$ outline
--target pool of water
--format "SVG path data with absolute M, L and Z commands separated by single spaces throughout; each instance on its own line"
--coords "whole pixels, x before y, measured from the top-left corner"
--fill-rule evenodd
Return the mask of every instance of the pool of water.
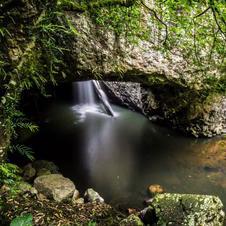
M 226 205 L 226 139 L 222 138 L 206 139 L 198 139 L 186 137 L 166 128 L 154 124 L 149 121 L 142 115 L 118 106 L 112 106 L 117 116 L 113 118 L 101 113 L 99 107 L 95 107 L 82 109 L 78 106 L 72 106 L 58 103 L 50 108 L 46 113 L 45 123 L 41 126 L 40 131 L 29 142 L 37 154 L 36 158 L 48 159 L 56 162 L 63 174 L 73 180 L 77 188 L 82 192 L 90 186 L 100 193 L 108 203 L 125 208 L 131 207 L 142 208 L 144 199 L 148 198 L 147 191 L 147 187 L 151 184 L 159 184 L 163 186 L 167 192 L 190 193 L 218 195 Z

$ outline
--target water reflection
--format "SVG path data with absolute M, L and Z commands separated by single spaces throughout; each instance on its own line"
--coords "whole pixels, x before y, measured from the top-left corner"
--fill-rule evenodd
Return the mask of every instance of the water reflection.
M 31 142 L 33 146 L 40 154 L 39 158 L 45 158 L 56 161 L 62 171 L 63 174 L 73 179 L 78 188 L 83 190 L 88 187 L 92 187 L 97 190 L 108 202 L 120 204 L 127 206 L 139 207 L 147 196 L 146 189 L 148 185 L 157 183 L 162 185 L 169 192 L 210 194 L 219 195 L 226 206 L 226 139 L 222 138 L 208 139 L 196 139 L 185 137 L 165 128 L 153 124 L 141 115 L 113 105 L 113 110 L 119 114 L 116 118 L 107 117 L 101 114 L 94 114 L 88 111 L 83 121 L 79 121 L 79 115 L 74 112 L 70 106 L 60 106 L 58 105 L 53 107 L 49 114 L 49 118 L 48 123 L 41 128 L 40 132 Z

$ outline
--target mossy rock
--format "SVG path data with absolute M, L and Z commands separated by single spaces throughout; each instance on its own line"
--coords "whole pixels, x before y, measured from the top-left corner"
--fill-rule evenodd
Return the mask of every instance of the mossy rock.
M 193 225 L 217 226 L 223 226 L 224 222 L 224 217 L 225 215 L 223 209 L 223 205 L 221 201 L 218 197 L 214 196 L 203 195 L 183 194 L 171 194 L 165 193 L 167 194 L 159 194 L 155 196 L 151 204 L 151 205 L 155 210 L 156 215 L 157 219 L 157 225 L 189 225 L 195 226 Z
M 119 225 L 122 226 L 144 226 L 144 225 L 140 218 L 137 216 L 133 214 L 129 216 L 125 219 L 121 221 Z

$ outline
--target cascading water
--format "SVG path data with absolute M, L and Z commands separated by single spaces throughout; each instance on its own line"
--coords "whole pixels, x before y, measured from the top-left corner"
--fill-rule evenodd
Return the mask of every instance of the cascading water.
M 111 115 L 113 118 L 114 114 L 113 110 L 108 100 L 107 96 L 101 87 L 101 86 L 99 82 L 95 80 L 92 80 L 93 83 L 95 88 L 96 88 L 96 91 L 100 99 L 101 100 L 104 107 L 107 113 Z
M 114 112 L 108 100 L 108 99 L 99 82 L 95 80 L 89 80 L 91 81 L 86 81 L 73 83 L 73 88 L 74 100 L 76 104 L 72 109 L 78 114 L 80 115 L 80 118 L 84 118 L 86 113 L 90 112 L 95 113 L 106 113 L 111 116 L 115 116 Z M 102 108 L 101 106 L 102 103 Z

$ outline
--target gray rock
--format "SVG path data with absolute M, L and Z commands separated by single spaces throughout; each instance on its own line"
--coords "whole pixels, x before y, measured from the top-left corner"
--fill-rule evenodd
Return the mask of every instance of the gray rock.
M 108 93 L 109 96 L 113 101 L 122 105 L 124 105 L 133 110 L 135 110 L 142 111 L 143 107 L 142 100 L 141 86 L 140 83 L 124 82 L 106 82 L 105 80 L 104 84 Z
M 91 188 L 90 188 L 88 189 L 87 189 L 84 195 L 85 200 L 89 201 L 87 202 L 93 202 L 91 203 L 95 202 L 98 202 L 103 203 L 104 201 L 104 200 L 96 191 Z
M 73 194 L 75 190 L 75 186 L 73 182 L 69 179 L 64 177 L 60 174 L 51 174 L 49 175 L 44 175 L 36 178 L 34 182 L 34 186 L 38 191 L 39 192 L 43 194 L 48 198 L 53 198 L 55 201 L 60 202 L 69 198 L 72 197 Z
M 56 164 L 50 161 L 44 160 L 38 160 L 32 163 L 33 168 L 37 169 L 35 170 L 38 171 L 44 168 L 45 169 L 49 170 L 51 173 L 55 174 L 59 173 L 59 169 L 57 165 L 56 167 Z
M 33 168 L 31 163 L 30 163 L 26 165 L 23 170 L 23 176 L 24 180 L 28 181 L 33 179 L 35 177 L 36 173 L 36 172 L 35 168 Z
M 144 226 L 144 224 L 139 217 L 133 214 L 129 216 L 125 219 L 123 220 L 118 224 L 121 226 Z
M 218 197 L 205 195 L 176 194 L 170 194 L 166 193 L 164 194 L 159 194 L 154 197 L 151 206 L 155 210 L 157 222 L 156 221 L 157 225 L 192 225 L 219 226 L 223 226 L 224 222 L 224 217 L 225 215 L 223 209 L 223 205 L 221 201 Z

